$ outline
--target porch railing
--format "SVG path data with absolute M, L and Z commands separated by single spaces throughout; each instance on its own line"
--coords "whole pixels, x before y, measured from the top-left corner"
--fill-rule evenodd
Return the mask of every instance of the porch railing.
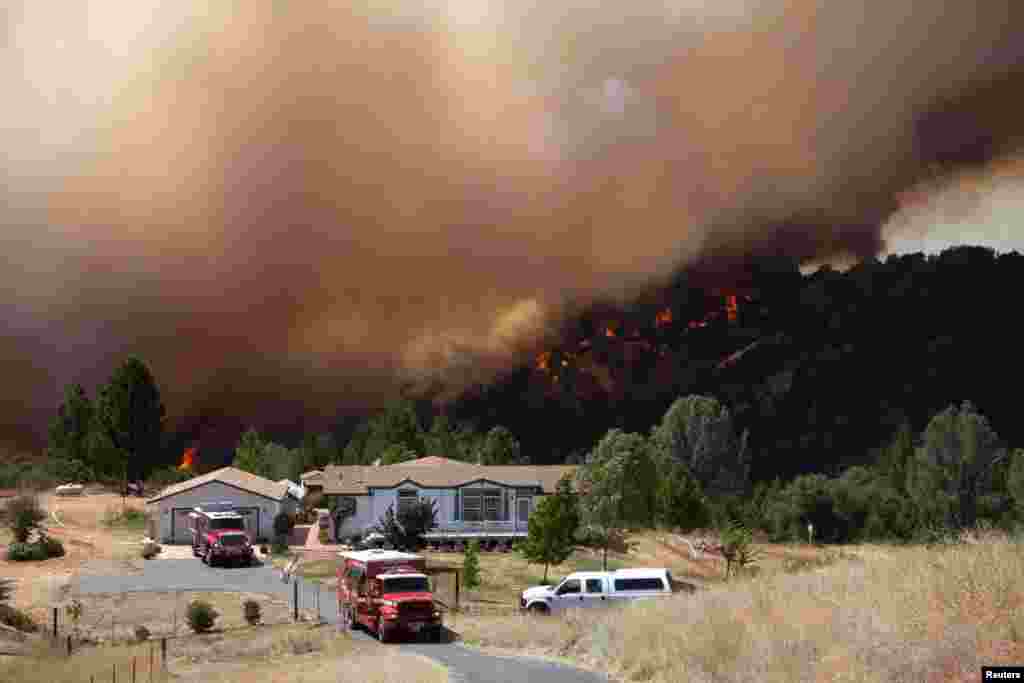
M 440 531 L 472 532 L 475 531 L 509 531 L 520 530 L 525 531 L 527 528 L 527 522 L 517 522 L 513 520 L 492 520 L 488 521 L 473 522 L 459 521 L 448 521 L 439 523 L 436 529 Z

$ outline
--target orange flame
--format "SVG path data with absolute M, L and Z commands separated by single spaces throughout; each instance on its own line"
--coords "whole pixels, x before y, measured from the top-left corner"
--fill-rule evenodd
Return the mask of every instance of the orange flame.
M 671 308 L 666 308 L 656 313 L 656 326 L 661 327 L 671 324 L 673 320 L 673 314 Z
M 548 351 L 540 353 L 537 357 L 536 362 L 536 367 L 538 370 L 547 371 L 550 369 L 551 352 Z
M 726 311 L 729 322 L 735 322 L 738 315 L 738 307 L 736 295 L 728 295 L 726 298 Z
M 195 446 L 190 448 L 186 449 L 182 457 L 182 461 L 178 468 L 180 470 L 191 470 L 194 466 L 196 450 Z
M 608 325 L 605 329 L 605 336 L 608 337 L 616 337 L 616 332 L 612 325 Z

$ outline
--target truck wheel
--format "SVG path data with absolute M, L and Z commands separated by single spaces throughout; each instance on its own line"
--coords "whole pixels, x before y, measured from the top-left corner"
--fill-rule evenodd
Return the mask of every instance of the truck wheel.
M 550 611 L 547 605 L 540 603 L 534 603 L 528 608 L 529 614 L 536 616 L 544 616 L 548 615 Z
M 382 643 L 386 643 L 391 640 L 390 635 L 390 629 L 388 629 L 382 624 L 378 623 L 377 632 L 378 640 Z

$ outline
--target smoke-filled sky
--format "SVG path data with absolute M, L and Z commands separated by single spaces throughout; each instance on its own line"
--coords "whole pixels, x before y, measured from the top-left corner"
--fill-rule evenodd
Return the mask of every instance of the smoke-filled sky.
M 1005 175 L 1024 131 L 1017 104 L 1024 89 L 1024 6 L 1011 0 L 971 3 L 936 0 L 721 0 L 717 1 L 367 0 L 291 3 L 260 0 L 10 0 L 0 15 L 0 146 L 0 239 L 6 259 L 0 274 L 0 374 L 0 434 L 40 433 L 68 382 L 80 381 L 91 391 L 127 353 L 138 353 L 152 366 L 173 416 L 215 411 L 262 423 L 370 407 L 395 391 L 397 379 L 440 377 L 454 386 L 488 378 L 552 326 L 562 303 L 628 294 L 707 254 L 782 251 L 809 262 L 967 242 L 1021 248 L 1012 225 L 1020 211 L 1021 173 Z M 936 188 L 961 187 L 966 173 L 980 192 L 970 233 L 934 213 Z

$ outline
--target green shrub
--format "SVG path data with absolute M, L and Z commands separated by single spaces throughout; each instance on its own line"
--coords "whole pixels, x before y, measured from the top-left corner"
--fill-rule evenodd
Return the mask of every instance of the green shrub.
M 9 501 L 6 506 L 6 516 L 16 543 L 26 543 L 31 534 L 32 530 L 38 527 L 39 523 L 45 519 L 46 515 L 40 506 L 36 495 L 22 494 Z
M 729 579 L 736 571 L 749 573 L 756 563 L 759 555 L 759 550 L 754 547 L 752 532 L 741 523 L 734 521 L 726 526 L 720 533 L 721 537 L 722 554 L 726 561 L 725 579 Z
M 44 533 L 41 533 L 37 543 L 43 550 L 47 558 L 58 557 L 63 557 L 65 554 L 65 549 L 61 541 Z
M 195 633 L 204 633 L 212 629 L 219 614 L 210 603 L 200 600 L 196 600 L 189 603 L 186 616 L 189 625 Z
M 321 528 L 318 532 L 318 536 L 320 543 L 325 544 L 329 544 L 329 539 L 328 530 Z
M 41 561 L 47 559 L 46 547 L 36 543 L 24 543 L 16 542 L 7 546 L 7 559 L 11 561 Z
M 273 542 L 271 546 L 271 550 L 272 554 L 277 555 L 283 555 L 288 553 L 288 544 L 282 539 L 278 538 Z
M 0 488 L 12 488 L 25 487 L 31 489 L 43 489 L 52 487 L 58 483 L 58 478 L 54 476 L 51 466 L 47 466 L 39 463 L 7 463 L 0 466 Z
M 52 462 L 51 469 L 54 477 L 60 481 L 77 483 L 90 482 L 95 479 L 95 473 L 91 467 L 82 461 L 77 459 L 71 459 L 57 458 Z
M 0 603 L 0 623 L 24 632 L 33 632 L 38 631 L 39 627 L 31 618 L 30 616 L 9 605 Z
M 479 541 L 474 539 L 468 545 L 465 552 L 463 564 L 463 584 L 465 588 L 474 588 L 480 586 L 479 547 Z
M 243 602 L 243 610 L 245 621 L 251 625 L 255 625 L 259 623 L 261 619 L 261 610 L 260 605 L 256 600 L 248 599 Z

